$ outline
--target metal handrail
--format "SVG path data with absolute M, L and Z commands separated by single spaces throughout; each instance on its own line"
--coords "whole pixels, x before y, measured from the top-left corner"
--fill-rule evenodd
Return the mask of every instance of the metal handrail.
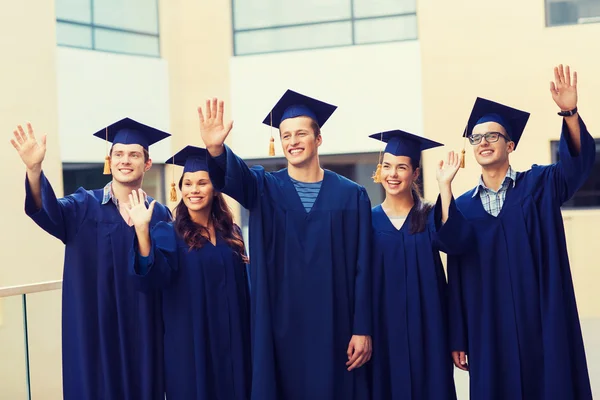
M 0 298 L 20 295 L 34 293 L 43 292 L 61 289 L 62 287 L 62 280 L 56 280 L 54 281 L 42 282 L 33 284 L 13 286 L 9 287 L 0 288 Z

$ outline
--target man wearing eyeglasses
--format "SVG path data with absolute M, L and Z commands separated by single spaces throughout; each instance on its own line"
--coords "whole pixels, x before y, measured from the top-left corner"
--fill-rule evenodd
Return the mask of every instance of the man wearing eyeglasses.
M 526 172 L 517 172 L 510 167 L 509 156 L 516 149 L 530 114 L 486 99 L 477 98 L 465 132 L 473 148 L 475 157 L 482 170 L 478 185 L 457 199 L 457 205 L 476 233 L 476 241 L 467 255 L 448 257 L 448 272 L 450 319 L 450 342 L 455 366 L 470 373 L 470 398 L 485 400 L 555 400 L 592 400 L 591 389 L 568 257 L 562 217 L 560 208 L 587 180 L 595 160 L 595 143 L 577 111 L 577 75 L 561 65 L 554 69 L 555 80 L 549 87 L 563 120 L 558 163 L 545 166 L 534 165 Z

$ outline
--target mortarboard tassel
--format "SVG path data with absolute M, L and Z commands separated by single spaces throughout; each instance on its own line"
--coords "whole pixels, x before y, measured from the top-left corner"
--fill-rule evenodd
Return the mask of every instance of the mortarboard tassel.
M 466 126 L 465 129 L 463 136 L 464 137 L 463 144 L 463 148 L 461 151 L 461 157 L 460 164 L 460 168 L 465 168 L 465 151 L 467 136 L 466 138 L 467 128 Z
M 272 110 L 270 113 L 270 132 L 271 134 L 269 146 L 269 156 L 275 156 L 275 151 L 273 134 L 272 117 Z
M 106 150 L 107 154 L 105 157 L 104 167 L 103 174 L 106 175 L 111 175 L 110 162 L 110 158 L 108 154 L 109 150 L 108 149 L 108 126 L 106 129 Z
M 382 166 L 381 163 L 378 163 L 376 170 L 372 177 L 373 181 L 376 183 L 381 183 L 381 170 Z
M 105 175 L 111 175 L 110 162 L 110 158 L 107 154 L 107 156 L 105 156 L 104 168 L 103 173 Z
M 274 139 L 273 137 L 270 138 L 269 151 L 269 156 L 275 156 Z
M 376 170 L 373 175 L 372 178 L 375 183 L 381 183 L 381 173 L 382 163 L 381 165 L 382 157 L 382 152 L 380 149 L 379 157 L 379 161 Z M 383 141 L 383 133 L 381 133 L 381 137 L 380 140 Z
M 175 187 L 175 183 L 173 182 L 171 183 L 170 196 L 170 201 L 172 202 L 176 202 L 177 200 L 177 192 Z
M 175 169 L 174 157 L 173 156 L 172 176 L 172 181 L 171 185 L 170 194 L 169 200 L 172 202 L 176 202 L 177 200 L 177 192 L 175 182 L 175 177 L 174 173 Z

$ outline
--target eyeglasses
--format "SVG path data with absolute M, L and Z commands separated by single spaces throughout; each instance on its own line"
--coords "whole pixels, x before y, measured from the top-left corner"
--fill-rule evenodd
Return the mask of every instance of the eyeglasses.
M 498 141 L 500 137 L 504 138 L 507 142 L 511 141 L 508 137 L 499 132 L 488 132 L 484 134 L 474 134 L 469 136 L 468 138 L 471 145 L 479 145 L 484 137 L 486 141 L 488 143 L 494 143 Z

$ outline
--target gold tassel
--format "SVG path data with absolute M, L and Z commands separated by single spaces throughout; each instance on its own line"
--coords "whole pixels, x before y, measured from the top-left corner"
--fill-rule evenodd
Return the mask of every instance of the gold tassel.
M 270 138 L 269 151 L 269 156 L 275 156 L 274 139 L 273 137 Z
M 111 157 L 107 156 L 105 158 L 103 174 L 106 175 L 111 175 L 110 162 L 110 158 Z
M 372 177 L 373 181 L 376 183 L 381 183 L 381 170 L 382 166 L 381 163 L 378 163 L 377 168 Z
M 170 196 L 170 201 L 172 202 L 176 202 L 177 200 L 177 195 L 176 186 L 174 182 L 171 183 Z
M 468 125 L 467 123 L 467 128 L 466 126 L 463 135 L 464 138 L 463 143 L 463 148 L 461 151 L 461 157 L 460 164 L 460 168 L 465 168 L 465 150 L 467 138 L 467 133 Z
M 103 174 L 106 175 L 111 175 L 110 162 L 110 158 L 108 154 L 109 153 L 108 144 L 108 127 L 106 127 L 105 130 L 105 143 L 107 155 L 105 157 L 104 167 Z
M 373 175 L 372 178 L 375 183 L 381 183 L 381 179 L 382 159 L 382 150 L 380 150 L 378 160 L 378 164 L 376 170 Z M 384 142 L 383 141 L 383 131 L 380 136 L 380 141 Z
M 273 133 L 273 123 L 272 110 L 270 113 L 270 134 L 271 134 L 269 146 L 269 156 L 275 156 L 275 151 Z

